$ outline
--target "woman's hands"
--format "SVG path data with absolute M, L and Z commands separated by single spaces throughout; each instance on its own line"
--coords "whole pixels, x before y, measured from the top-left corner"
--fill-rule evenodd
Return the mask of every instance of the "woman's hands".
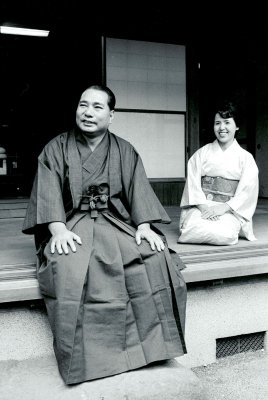
M 164 250 L 165 246 L 161 238 L 152 230 L 151 231 L 150 224 L 148 223 L 144 223 L 139 225 L 137 230 L 136 233 L 136 241 L 139 246 L 141 244 L 141 240 L 143 239 L 147 240 L 150 245 L 152 250 L 153 250 L 157 249 L 160 253 L 160 251 Z
M 51 243 L 51 247 L 50 248 L 52 254 L 54 254 L 55 250 L 56 249 L 59 254 L 64 254 L 62 253 L 68 254 L 69 252 L 68 247 L 70 247 L 73 252 L 76 252 L 76 247 L 74 242 L 77 242 L 80 246 L 82 243 L 81 238 L 77 235 L 71 231 L 69 231 L 66 227 L 64 223 L 60 222 L 53 222 L 48 225 L 48 227 L 52 235 Z
M 203 205 L 197 205 L 197 207 L 201 212 L 201 217 L 204 219 L 214 220 L 218 220 L 220 216 L 226 213 L 231 210 L 231 207 L 226 203 L 220 203 L 222 204 L 211 205 L 213 206 Z

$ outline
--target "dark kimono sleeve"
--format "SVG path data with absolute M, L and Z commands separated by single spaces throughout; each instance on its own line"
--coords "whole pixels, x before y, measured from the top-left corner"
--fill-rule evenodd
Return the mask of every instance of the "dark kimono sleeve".
M 37 228 L 45 224 L 56 221 L 66 223 L 66 216 L 64 207 L 62 194 L 64 170 L 63 163 L 63 157 L 60 145 L 55 142 L 54 145 L 47 146 L 40 155 L 38 159 L 38 168 L 34 182 L 22 230 L 26 234 L 34 234 Z
M 123 181 L 125 187 L 127 198 L 131 212 L 131 216 L 132 220 L 136 226 L 146 222 L 153 223 L 170 223 L 171 221 L 163 206 L 161 204 L 152 188 L 148 179 L 141 159 L 134 148 L 132 154 L 128 154 L 127 161 L 122 171 Z

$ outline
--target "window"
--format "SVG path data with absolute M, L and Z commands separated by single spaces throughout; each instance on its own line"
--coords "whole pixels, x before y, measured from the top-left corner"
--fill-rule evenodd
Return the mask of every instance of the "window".
M 135 147 L 142 157 L 147 174 L 149 178 L 178 178 L 185 177 L 185 132 L 186 98 L 185 46 L 170 44 L 107 38 L 106 43 L 106 69 L 107 85 L 115 92 L 117 100 L 115 117 L 111 127 L 111 131 L 131 142 Z

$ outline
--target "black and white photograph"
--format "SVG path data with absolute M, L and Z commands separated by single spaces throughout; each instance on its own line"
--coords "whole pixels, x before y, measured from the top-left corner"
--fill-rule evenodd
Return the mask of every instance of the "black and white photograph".
M 192 1 L 166 4 L 90 2 L 86 0 L 2 0 L 0 6 L 0 345 L 0 400 L 268 400 L 268 78 L 268 11 L 264 5 L 229 2 L 212 3 Z

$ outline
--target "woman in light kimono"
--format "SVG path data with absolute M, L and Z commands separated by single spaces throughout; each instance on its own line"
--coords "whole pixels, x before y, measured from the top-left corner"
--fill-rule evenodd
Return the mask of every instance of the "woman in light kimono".
M 250 153 L 242 148 L 235 139 L 235 135 L 239 128 L 236 123 L 237 117 L 236 107 L 231 103 L 224 103 L 223 107 L 218 108 L 215 114 L 214 125 L 215 141 L 204 146 L 194 153 L 188 163 L 188 174 L 181 201 L 180 232 L 178 243 L 206 243 L 216 245 L 232 245 L 238 243 L 239 235 L 251 241 L 256 239 L 253 232 L 252 219 L 256 206 L 258 197 L 258 169 L 253 157 Z

